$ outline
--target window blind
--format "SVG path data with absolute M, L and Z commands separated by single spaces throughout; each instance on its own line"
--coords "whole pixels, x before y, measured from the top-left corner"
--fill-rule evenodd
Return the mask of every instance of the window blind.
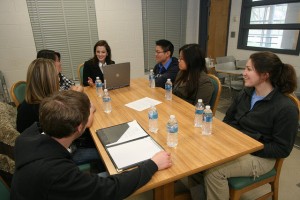
M 155 56 L 155 42 L 160 39 L 166 39 L 172 42 L 174 46 L 174 52 L 173 56 L 178 57 L 178 52 L 179 48 L 185 44 L 186 38 L 186 29 L 187 7 L 187 0 L 142 0 L 143 27 L 144 53 L 144 59 L 145 57 L 144 65 L 145 71 L 148 71 L 156 65 Z
M 98 40 L 98 33 L 96 20 L 95 5 L 94 0 L 84 0 L 80 1 L 76 0 L 27 0 L 27 4 L 35 42 L 36 50 L 47 49 L 53 50 L 61 53 L 62 73 L 71 79 L 78 80 L 77 73 L 77 66 L 93 56 L 93 46 Z

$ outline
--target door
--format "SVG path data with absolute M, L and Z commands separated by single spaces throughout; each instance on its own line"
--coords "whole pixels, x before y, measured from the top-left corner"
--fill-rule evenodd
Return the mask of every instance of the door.
M 206 56 L 213 58 L 222 56 L 226 56 L 227 50 L 228 32 L 229 22 L 230 10 L 231 0 L 210 0 L 210 6 L 208 7 L 209 11 L 208 20 L 208 36 Z

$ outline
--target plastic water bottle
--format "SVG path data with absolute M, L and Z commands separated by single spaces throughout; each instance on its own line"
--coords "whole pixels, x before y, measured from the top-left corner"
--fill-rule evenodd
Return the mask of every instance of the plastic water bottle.
M 202 127 L 203 117 L 204 107 L 204 103 L 203 105 L 202 99 L 198 99 L 198 102 L 195 107 L 195 111 L 194 126 L 197 127 Z
M 165 93 L 166 91 L 165 96 L 166 100 L 172 100 L 172 84 L 171 79 L 167 79 L 166 83 L 165 84 Z
M 154 69 L 151 69 L 149 75 L 149 84 L 150 88 L 155 88 L 155 76 L 153 70 Z
M 100 79 L 98 78 L 100 77 L 96 77 L 95 83 L 96 85 L 96 92 L 98 96 L 98 97 L 102 97 L 103 93 L 102 83 Z
M 175 117 L 175 115 L 170 115 L 170 118 L 167 123 L 167 145 L 170 147 L 176 147 L 178 143 L 178 125 L 177 121 Z
M 156 108 L 153 104 L 149 109 L 148 113 L 149 123 L 149 128 L 150 132 L 155 133 L 157 133 L 158 129 L 158 113 Z
M 212 133 L 212 127 L 213 115 L 209 105 L 206 105 L 203 115 L 202 133 L 204 135 L 211 135 Z
M 112 110 L 111 103 L 111 99 L 110 97 L 107 89 L 104 89 L 104 94 L 102 98 L 103 100 L 104 106 L 103 104 L 104 108 L 104 112 L 106 113 L 110 113 Z

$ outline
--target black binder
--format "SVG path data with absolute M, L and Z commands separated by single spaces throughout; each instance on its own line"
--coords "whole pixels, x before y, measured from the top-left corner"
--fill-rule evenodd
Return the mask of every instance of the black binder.
M 121 124 L 97 130 L 96 132 L 101 142 L 111 159 L 117 171 L 119 172 L 136 166 L 142 162 L 150 158 L 157 152 L 163 150 L 163 149 L 135 120 L 134 121 Z
M 102 129 L 97 130 L 97 134 L 100 140 L 104 147 L 105 146 L 109 144 L 117 142 L 126 131 L 129 127 L 128 123 L 125 123 L 117 125 Z

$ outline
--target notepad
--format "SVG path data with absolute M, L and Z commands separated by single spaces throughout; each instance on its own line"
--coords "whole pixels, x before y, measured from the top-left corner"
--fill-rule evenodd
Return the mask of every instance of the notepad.
M 96 132 L 101 142 L 105 148 L 112 161 L 118 172 L 137 166 L 140 163 L 146 160 L 151 158 L 158 152 L 164 150 L 144 129 L 140 126 L 136 120 L 133 121 L 129 122 L 106 128 L 97 130 Z

